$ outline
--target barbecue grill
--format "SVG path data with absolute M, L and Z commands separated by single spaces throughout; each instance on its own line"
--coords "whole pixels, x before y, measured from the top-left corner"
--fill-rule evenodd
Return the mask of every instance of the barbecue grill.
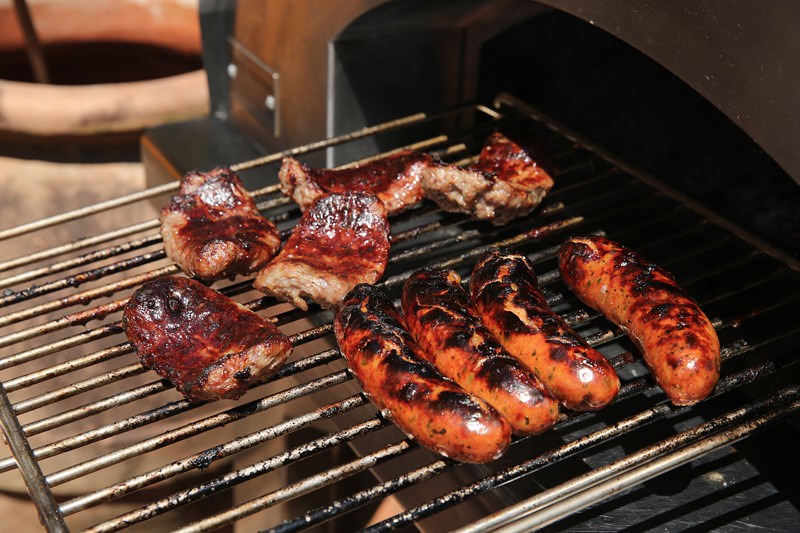
M 555 428 L 539 436 L 515 439 L 507 455 L 488 465 L 462 465 L 430 453 L 403 435 L 369 403 L 348 371 L 332 336 L 331 313 L 312 305 L 306 313 L 256 292 L 246 278 L 215 283 L 214 287 L 278 324 L 291 337 L 295 353 L 277 374 L 236 401 L 189 404 L 168 384 L 142 368 L 120 328 L 120 312 L 129 295 L 144 281 L 179 271 L 164 255 L 155 214 L 178 189 L 177 181 L 155 184 L 145 191 L 0 231 L 0 239 L 35 242 L 37 232 L 56 231 L 125 209 L 132 222 L 115 229 L 1 261 L 0 415 L 9 450 L 0 460 L 0 477 L 6 485 L 28 491 L 49 531 L 205 530 L 394 530 L 527 531 L 532 529 L 623 530 L 733 527 L 734 523 L 790 531 L 800 518 L 789 484 L 798 459 L 790 452 L 800 407 L 800 377 L 797 366 L 800 329 L 794 317 L 800 295 L 800 264 L 794 256 L 706 207 L 674 186 L 614 155 L 517 97 L 503 92 L 492 100 L 400 116 L 265 154 L 238 145 L 219 160 L 243 175 L 263 213 L 287 236 L 301 213 L 276 185 L 277 168 L 283 155 L 350 166 L 404 147 L 427 151 L 446 161 L 464 165 L 474 162 L 488 133 L 498 130 L 529 142 L 543 157 L 557 184 L 534 214 L 501 227 L 442 212 L 429 201 L 393 218 L 391 259 L 381 285 L 396 299 L 405 277 L 421 266 L 453 267 L 466 277 L 478 256 L 491 247 L 508 246 L 531 257 L 551 306 L 614 363 L 623 385 L 615 403 L 597 413 L 566 413 Z M 625 334 L 576 300 L 559 279 L 555 259 L 557 247 L 569 234 L 602 233 L 629 246 L 670 270 L 713 320 L 722 344 L 722 378 L 713 396 L 693 407 L 673 407 L 658 388 Z M 158 174 L 181 173 L 174 163 Z M 144 142 L 159 141 L 155 131 Z

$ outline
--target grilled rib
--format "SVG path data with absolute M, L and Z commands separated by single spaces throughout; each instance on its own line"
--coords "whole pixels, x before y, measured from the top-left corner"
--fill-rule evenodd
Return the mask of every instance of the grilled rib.
M 277 252 L 280 246 L 280 236 L 276 226 L 260 214 L 250 194 L 246 191 L 237 175 L 228 168 L 217 168 L 209 172 L 190 171 L 182 179 L 180 191 L 161 212 L 161 232 L 166 253 L 185 273 L 208 282 L 223 278 L 232 278 L 238 274 L 251 274 L 267 263 Z
M 268 321 L 225 296 L 193 279 L 181 277 L 166 277 L 150 281 L 136 290 L 125 307 L 123 314 L 123 329 L 137 351 L 142 365 L 153 370 L 174 384 L 179 392 L 192 401 L 239 398 L 251 384 L 262 382 L 281 366 L 293 349 L 289 339 Z
M 475 218 L 488 220 L 497 225 L 502 225 L 513 219 L 529 214 L 540 202 L 553 185 L 553 180 L 521 147 L 497 131 L 489 137 L 483 147 L 477 163 L 467 168 L 439 164 L 423 170 L 421 183 L 425 196 L 434 201 L 445 211 L 469 214 Z
M 325 193 L 357 191 L 375 194 L 386 206 L 388 214 L 393 215 L 408 208 L 424 199 L 420 182 L 423 169 L 430 167 L 433 163 L 432 157 L 426 154 L 409 150 L 404 150 L 398 153 L 352 168 L 336 170 L 330 169 L 313 169 L 291 157 L 284 157 L 279 173 L 279 178 L 282 191 L 293 199 L 304 212 L 312 204 L 314 200 Z
M 384 204 L 375 195 L 359 192 L 325 194 L 318 198 L 303 215 L 277 257 L 258 273 L 254 286 L 266 294 L 291 302 L 300 309 L 307 310 L 306 296 L 324 308 L 334 308 L 350 290 L 360 283 L 375 283 L 383 274 L 388 260 L 389 244 L 389 225 Z

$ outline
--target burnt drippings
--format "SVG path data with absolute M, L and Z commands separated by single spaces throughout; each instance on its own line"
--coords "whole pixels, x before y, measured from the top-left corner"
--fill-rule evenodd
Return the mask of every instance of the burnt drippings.
M 412 403 L 416 401 L 424 401 L 428 404 L 432 392 L 430 387 L 427 382 L 421 380 L 417 381 L 411 380 L 405 380 L 401 386 L 394 391 L 394 396 L 398 401 L 406 403 Z
M 221 445 L 207 450 L 199 454 L 194 458 L 191 461 L 192 466 L 200 470 L 207 468 L 221 455 L 222 451 Z
M 246 382 L 250 380 L 252 376 L 252 369 L 249 367 L 244 368 L 246 369 L 235 372 L 233 376 L 237 380 Z
M 475 375 L 485 383 L 487 388 L 491 390 L 506 391 L 515 391 L 520 390 L 521 386 L 529 390 L 537 390 L 528 374 L 516 360 L 503 353 L 492 351 L 482 363 Z
M 421 306 L 436 306 L 443 301 L 448 301 L 448 308 L 460 313 L 467 313 L 471 305 L 467 296 L 460 284 L 461 279 L 457 272 L 450 270 L 445 270 L 433 268 L 423 268 L 413 273 L 406 281 L 404 285 L 404 291 L 413 296 L 414 301 Z
M 652 307 L 648 313 L 648 316 L 650 316 L 654 319 L 660 319 L 670 315 L 670 314 L 677 306 L 673 303 L 662 303 L 656 305 Z

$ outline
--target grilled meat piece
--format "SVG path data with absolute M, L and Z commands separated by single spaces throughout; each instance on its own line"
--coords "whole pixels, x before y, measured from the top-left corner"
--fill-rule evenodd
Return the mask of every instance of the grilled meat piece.
M 539 288 L 533 267 L 526 256 L 503 250 L 492 250 L 483 255 L 475 265 L 470 278 L 470 291 L 473 303 L 483 322 L 509 353 L 517 358 L 540 379 L 550 395 L 568 408 L 579 411 L 597 410 L 611 402 L 619 391 L 620 381 L 613 368 L 602 354 L 590 347 L 584 339 L 572 330 L 560 316 L 552 311 Z
M 354 191 L 373 193 L 385 204 L 389 215 L 393 215 L 406 209 L 421 201 L 424 197 L 420 183 L 422 170 L 433 165 L 433 158 L 426 154 L 409 150 L 404 150 L 397 153 L 356 167 L 336 170 L 332 169 L 313 169 L 291 157 L 284 157 L 279 173 L 279 178 L 282 191 L 293 199 L 304 212 L 321 194 L 334 192 L 338 193 Z
M 290 340 L 268 321 L 225 296 L 193 279 L 181 277 L 164 277 L 147 282 L 134 292 L 123 311 L 123 328 L 128 338 L 136 348 L 142 365 L 169 380 L 190 401 L 214 400 L 222 398 L 235 399 L 244 394 L 248 386 L 265 380 L 281 366 L 292 351 Z
M 388 416 L 402 431 L 416 440 L 420 445 L 458 461 L 473 463 L 483 463 L 499 458 L 510 444 L 510 426 L 488 404 L 464 391 L 460 386 L 445 378 L 430 364 L 419 355 L 419 348 L 408 333 L 397 309 L 381 290 L 371 285 L 361 284 L 346 295 L 334 321 L 335 335 L 341 350 L 350 368 L 367 395 L 380 410 L 385 410 Z
M 162 235 L 166 253 L 185 273 L 208 282 L 223 278 L 232 278 L 236 275 L 253 273 L 267 263 L 277 252 L 280 246 L 280 235 L 275 225 L 260 215 L 250 194 L 246 191 L 237 175 L 228 168 L 217 168 L 209 172 L 190 171 L 183 177 L 179 194 L 172 197 L 171 203 L 162 210 L 160 218 Z
M 559 266 L 562 277 L 570 289 L 587 305 L 599 311 L 625 331 L 640 350 L 656 381 L 675 405 L 691 405 L 707 397 L 715 388 L 720 372 L 720 349 L 718 337 L 710 321 L 694 300 L 681 289 L 671 274 L 623 246 L 604 237 L 571 237 L 560 247 Z
M 385 207 L 375 195 L 360 192 L 326 194 L 318 198 L 303 215 L 277 257 L 258 273 L 254 286 L 266 294 L 291 302 L 300 309 L 307 310 L 306 296 L 326 309 L 335 307 L 350 290 L 360 283 L 374 283 L 383 275 L 388 259 L 390 230 Z
M 497 225 L 502 225 L 513 219 L 529 214 L 540 202 L 553 185 L 553 180 L 521 147 L 500 133 L 492 133 L 483 147 L 477 163 L 465 169 L 454 165 L 435 165 L 423 170 L 421 183 L 425 196 L 434 201 L 445 211 L 467 213 L 478 219 L 486 219 Z
M 470 303 L 468 295 L 461 285 L 460 277 L 455 271 L 423 269 L 411 275 L 403 286 L 402 301 L 404 317 L 410 332 L 422 349 L 421 353 L 445 375 L 463 387 L 466 391 L 479 397 L 491 405 L 508 421 L 515 432 L 521 434 L 535 434 L 550 428 L 558 418 L 558 402 L 548 396 L 539 380 L 518 361 L 507 353 L 476 315 Z

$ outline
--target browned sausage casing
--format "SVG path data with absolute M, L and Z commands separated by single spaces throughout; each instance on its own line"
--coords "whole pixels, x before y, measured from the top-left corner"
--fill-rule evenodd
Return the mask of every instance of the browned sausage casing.
M 626 247 L 602 237 L 573 237 L 565 242 L 560 249 L 559 264 L 561 275 L 568 286 L 584 303 L 601 312 L 625 331 L 640 350 L 659 385 L 675 405 L 691 405 L 707 397 L 713 390 L 719 378 L 720 366 L 720 351 L 718 337 L 710 321 L 696 302 L 679 287 L 672 275 Z
M 405 282 L 402 298 L 403 312 L 410 332 L 422 348 L 423 356 L 427 358 L 446 376 L 452 379 L 469 392 L 481 398 L 491 405 L 508 421 L 515 432 L 521 434 L 535 434 L 550 428 L 558 418 L 558 402 L 548 396 L 539 380 L 518 361 L 507 353 L 480 320 L 471 306 L 468 294 L 461 285 L 460 277 L 454 270 L 424 270 L 415 273 Z
M 493 250 L 483 255 L 475 265 L 470 280 L 470 291 L 473 303 L 483 322 L 509 353 L 517 358 L 539 378 L 551 396 L 570 409 L 584 411 L 600 409 L 613 400 L 619 389 L 619 378 L 605 357 L 589 346 L 583 338 L 572 330 L 560 316 L 551 310 L 539 288 L 533 268 L 527 257 L 504 250 Z
M 362 283 L 348 293 L 334 319 L 334 329 L 339 346 L 352 371 L 368 396 L 379 408 L 387 410 L 391 418 L 402 431 L 416 439 L 418 443 L 438 453 L 462 462 L 483 463 L 499 458 L 509 446 L 511 430 L 507 422 L 500 417 L 495 410 L 483 401 L 465 392 L 460 386 L 445 378 L 425 360 L 419 356 L 419 348 L 405 329 L 402 318 L 395 307 L 379 289 Z

